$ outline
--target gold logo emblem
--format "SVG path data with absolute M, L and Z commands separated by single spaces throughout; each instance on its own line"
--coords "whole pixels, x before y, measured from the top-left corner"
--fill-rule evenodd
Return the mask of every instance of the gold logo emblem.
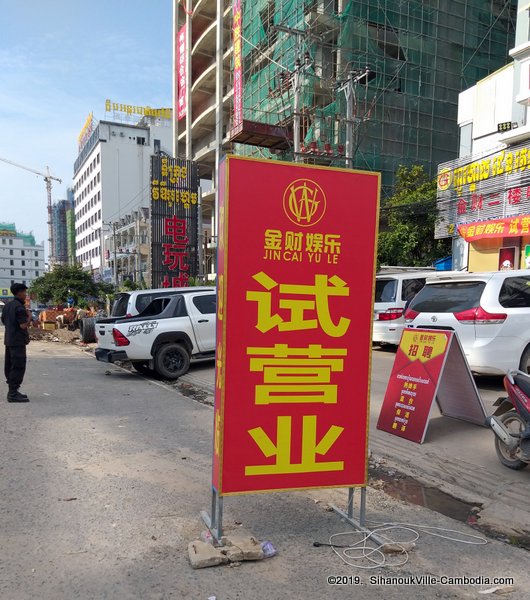
M 438 174 L 438 188 L 442 191 L 446 191 L 451 186 L 452 182 L 452 172 L 447 169 L 445 169 Z
M 326 197 L 321 187 L 316 183 L 308 179 L 299 179 L 292 182 L 286 189 L 283 196 L 283 204 L 284 210 L 288 218 L 295 224 L 302 227 L 308 227 L 317 224 L 324 216 L 326 209 Z

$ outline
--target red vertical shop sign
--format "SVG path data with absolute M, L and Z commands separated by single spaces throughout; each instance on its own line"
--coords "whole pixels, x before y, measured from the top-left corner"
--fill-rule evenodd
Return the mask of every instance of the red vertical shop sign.
M 242 19 L 241 0 L 233 0 L 233 32 L 234 72 L 233 74 L 234 78 L 234 104 L 233 127 L 235 127 L 243 121 L 243 93 L 242 70 Z
M 180 122 L 186 115 L 187 105 L 186 106 L 187 66 L 186 58 L 187 46 L 187 42 L 186 25 L 184 25 L 178 30 L 177 39 L 176 59 L 177 77 L 177 117 Z
M 366 485 L 368 405 L 370 370 L 371 330 L 379 187 L 378 174 L 228 156 L 220 166 L 219 240 L 218 249 L 218 302 L 213 486 L 220 495 L 308 488 Z

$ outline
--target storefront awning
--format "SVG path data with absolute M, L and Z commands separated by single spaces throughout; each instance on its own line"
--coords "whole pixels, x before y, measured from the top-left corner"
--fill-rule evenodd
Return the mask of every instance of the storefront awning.
M 519 237 L 527 235 L 530 236 L 530 214 L 501 219 L 491 220 L 471 223 L 458 226 L 458 232 L 467 242 L 471 242 L 482 239 L 490 239 L 508 237 Z

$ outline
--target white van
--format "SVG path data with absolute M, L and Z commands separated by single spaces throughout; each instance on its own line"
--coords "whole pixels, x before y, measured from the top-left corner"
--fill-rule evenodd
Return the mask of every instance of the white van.
M 405 270 L 398 272 L 379 273 L 376 278 L 374 305 L 374 317 L 372 339 L 373 343 L 381 344 L 398 345 L 405 325 L 403 314 L 405 307 L 424 286 L 427 278 L 436 274 L 436 271 Z

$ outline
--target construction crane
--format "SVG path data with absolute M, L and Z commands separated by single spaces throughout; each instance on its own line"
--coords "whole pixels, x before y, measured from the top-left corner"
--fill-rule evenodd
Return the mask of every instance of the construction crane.
M 55 255 L 52 242 L 53 233 L 52 222 L 52 180 L 62 183 L 61 179 L 51 175 L 48 166 L 46 168 L 46 172 L 44 173 L 17 163 L 13 161 L 0 157 L 0 161 L 4 162 L 33 173 L 41 177 L 43 177 L 46 185 L 47 194 L 48 230 L 49 254 L 49 262 L 52 266 L 55 262 Z

